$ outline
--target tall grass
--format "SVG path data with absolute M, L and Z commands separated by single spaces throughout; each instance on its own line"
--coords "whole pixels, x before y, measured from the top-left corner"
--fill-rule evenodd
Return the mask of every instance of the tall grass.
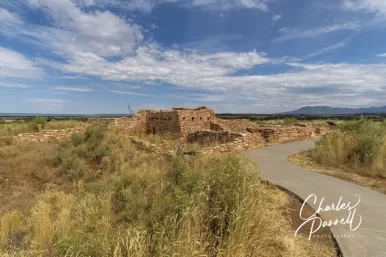
M 348 121 L 343 123 L 335 130 L 325 135 L 317 145 L 317 146 L 312 152 L 312 157 L 319 163 L 323 165 L 343 168 L 348 171 L 356 172 L 368 176 L 377 176 L 386 177 L 386 124 L 375 122 L 366 119 L 362 119 L 358 121 Z
M 177 157 L 170 160 L 141 152 L 127 142 L 125 138 L 99 127 L 89 127 L 84 134 L 75 136 L 69 141 L 61 145 L 57 151 L 54 163 L 63 174 L 72 174 L 72 170 L 80 169 L 84 172 L 74 177 L 74 188 L 72 193 L 56 192 L 47 192 L 41 195 L 29 215 L 21 217 L 17 214 L 6 214 L 1 219 L 1 230 L 5 235 L 1 237 L 0 256 L 7 256 L 126 256 L 152 257 L 157 256 L 213 256 L 220 257 L 245 256 L 334 256 L 334 251 L 323 245 L 312 243 L 301 237 L 294 237 L 288 220 L 283 215 L 289 200 L 286 194 L 262 182 L 255 167 L 243 157 L 238 155 L 225 155 L 221 157 L 198 159 L 187 162 Z M 86 179 L 94 172 L 98 173 L 98 179 Z M 68 164 L 66 159 L 75 159 L 74 163 Z

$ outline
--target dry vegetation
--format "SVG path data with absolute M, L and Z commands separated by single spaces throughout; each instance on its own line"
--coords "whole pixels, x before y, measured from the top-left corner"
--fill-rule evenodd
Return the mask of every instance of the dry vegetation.
M 0 137 L 7 137 L 16 136 L 21 133 L 31 133 L 38 132 L 43 129 L 60 129 L 69 128 L 82 127 L 86 126 L 86 123 L 81 121 L 75 120 L 63 120 L 51 121 L 47 122 L 45 118 L 41 117 L 37 117 L 35 120 L 27 122 L 4 123 L 0 123 Z
M 346 122 L 340 125 L 339 128 L 327 134 L 318 142 L 316 147 L 312 152 L 312 157 L 316 162 L 325 166 L 329 166 L 343 168 L 348 172 L 354 172 L 364 176 L 386 178 L 386 123 L 375 122 L 365 119 L 360 119 L 362 120 Z
M 189 162 L 176 157 L 171 159 L 147 154 L 139 150 L 124 136 L 102 127 L 91 126 L 82 134 L 74 134 L 71 139 L 59 145 L 22 144 L 0 147 L 1 187 L 1 198 L 8 207 L 1 210 L 0 237 L 0 256 L 144 256 L 300 256 L 335 256 L 335 250 L 325 244 L 308 241 L 302 237 L 294 237 L 289 220 L 283 213 L 290 200 L 286 194 L 262 182 L 254 166 L 243 157 L 236 155 L 227 155 L 205 159 L 195 159 Z M 21 191 L 22 198 L 13 199 Z M 18 203 L 23 197 L 22 206 Z
M 289 161 L 296 165 L 304 167 L 314 171 L 337 177 L 360 185 L 365 186 L 382 193 L 386 193 L 386 124 L 384 123 L 370 121 L 365 119 L 357 121 L 347 121 L 339 125 L 339 127 L 322 137 L 317 144 L 316 148 L 311 151 L 300 153 L 289 157 Z

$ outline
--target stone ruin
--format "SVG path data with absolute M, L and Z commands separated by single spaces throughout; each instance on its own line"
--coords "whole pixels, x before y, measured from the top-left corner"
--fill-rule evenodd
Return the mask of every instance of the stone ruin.
M 109 127 L 127 131 L 129 135 L 131 132 L 151 134 L 167 135 L 170 134 L 179 135 L 178 144 L 185 143 L 197 143 L 207 146 L 208 153 L 215 152 L 222 152 L 237 151 L 249 148 L 258 147 L 269 144 L 279 143 L 303 139 L 311 138 L 325 133 L 326 127 L 314 127 L 313 125 L 300 123 L 289 126 L 260 126 L 247 119 L 224 119 L 216 118 L 214 109 L 203 106 L 198 108 L 173 108 L 170 110 L 162 110 L 158 111 L 145 109 L 138 112 L 133 116 L 120 118 L 109 121 Z M 90 120 L 91 123 L 100 123 L 100 121 Z M 156 152 L 163 151 L 160 147 Z M 154 145 L 150 149 L 157 149 Z M 141 145 L 146 145 L 146 142 L 142 142 Z M 207 151 L 204 148 L 203 152 Z
M 113 118 L 91 118 L 87 121 L 91 124 L 107 125 L 110 129 L 117 129 L 124 132 L 135 143 L 139 145 L 143 148 L 155 153 L 163 153 L 175 148 L 186 143 L 196 143 L 205 147 L 199 151 L 204 154 L 218 152 L 224 152 L 241 151 L 245 149 L 259 147 L 266 145 L 310 138 L 323 134 L 327 131 L 327 127 L 317 127 L 311 124 L 307 124 L 301 123 L 288 126 L 261 126 L 247 119 L 224 119 L 216 118 L 214 110 L 204 106 L 196 108 L 173 108 L 170 110 L 162 110 L 158 111 L 145 109 L 141 110 L 131 117 Z M 40 142 L 55 141 L 68 138 L 71 134 L 81 132 L 80 128 L 63 130 L 42 131 L 37 133 L 26 133 L 13 137 L 13 141 L 29 141 Z M 138 138 L 136 135 L 143 134 L 176 135 L 178 139 L 174 140 L 163 140 L 162 145 L 158 146 Z M 0 140 L 7 140 L 10 138 L 0 138 Z
M 158 111 L 145 109 L 138 112 L 132 117 L 126 117 L 117 119 L 113 122 L 110 123 L 110 127 L 114 127 L 126 130 L 130 130 L 143 133 L 164 135 L 168 134 L 181 135 L 186 135 L 193 132 L 204 130 L 211 130 L 211 123 L 216 119 L 214 110 L 207 107 L 201 107 L 193 109 L 187 108 L 176 108 L 176 107 L 171 110 L 162 110 Z M 91 120 L 90 123 L 100 123 L 100 121 L 95 120 Z

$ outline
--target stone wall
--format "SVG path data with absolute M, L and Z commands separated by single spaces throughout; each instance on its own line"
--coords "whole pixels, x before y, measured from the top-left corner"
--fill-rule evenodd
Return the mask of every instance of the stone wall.
M 223 129 L 238 132 L 245 132 L 248 127 L 253 127 L 254 125 L 255 124 L 248 119 L 224 119 L 218 118 L 214 121 L 216 125 L 220 125 Z
M 148 112 L 146 122 L 147 123 L 146 128 L 146 133 L 151 134 L 181 134 L 181 128 L 179 119 L 178 115 L 178 111 L 164 111 L 152 112 Z
M 33 133 L 24 133 L 20 134 L 17 136 L 0 138 L 0 140 L 7 140 L 12 139 L 12 142 L 55 142 L 68 138 L 73 134 L 76 133 L 80 133 L 84 131 L 84 128 L 67 128 L 69 129 L 47 130 L 43 130 L 39 132 Z
M 247 131 L 251 133 L 256 133 L 260 134 L 263 139 L 264 139 L 266 143 L 275 143 L 286 142 L 290 141 L 311 138 L 322 134 L 326 131 L 322 128 L 316 128 L 312 126 L 308 126 L 304 124 L 300 125 L 296 125 L 283 127 L 255 127 L 247 128 Z
M 202 108 L 192 109 L 186 109 L 178 110 L 177 109 L 180 126 L 181 134 L 185 135 L 192 132 L 203 130 L 210 130 L 211 128 L 211 121 L 215 119 L 215 114 L 213 110 L 209 108 L 205 108 L 201 107 Z
M 231 132 L 232 131 L 213 131 L 208 130 L 204 131 L 200 131 L 189 133 L 186 137 L 186 141 L 189 143 L 198 143 L 203 145 L 220 144 L 231 142 L 237 140 L 235 139 L 239 139 L 243 140 L 243 134 Z

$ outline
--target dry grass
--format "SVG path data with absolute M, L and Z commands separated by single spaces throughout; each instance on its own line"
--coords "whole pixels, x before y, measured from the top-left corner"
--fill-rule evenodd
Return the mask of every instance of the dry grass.
M 17 122 L 13 123 L 0 123 L 0 137 L 6 137 L 15 136 L 21 133 L 31 133 L 40 131 L 42 129 L 61 129 L 68 128 L 83 127 L 87 126 L 87 123 L 81 121 L 73 120 L 64 120 L 60 121 L 54 121 L 46 122 L 43 124 L 38 124 L 34 121 L 22 123 Z
M 291 200 L 288 196 L 277 189 L 262 182 L 258 176 L 255 166 L 240 155 L 227 155 L 205 159 L 193 159 L 190 163 L 176 157 L 171 160 L 139 151 L 123 136 L 99 127 L 90 127 L 82 135 L 74 135 L 72 139 L 53 150 L 46 160 L 53 160 L 44 164 L 50 172 L 71 179 L 75 183 L 72 191 L 51 190 L 41 194 L 29 214 L 10 211 L 1 216 L 1 237 L 0 256 L 117 256 L 214 256 L 218 257 L 243 256 L 336 256 L 335 250 L 323 244 L 308 241 L 302 237 L 294 237 L 289 220 L 283 213 Z M 11 163 L 14 157 L 6 156 L 8 151 L 2 151 L 2 158 Z M 21 163 L 14 163 L 15 167 Z
M 57 146 L 53 144 L 39 144 L 26 142 L 24 143 L 11 145 L 0 147 L 0 198 L 2 203 L 0 206 L 0 215 L 7 211 L 11 211 L 14 207 L 24 212 L 28 212 L 31 207 L 34 203 L 36 197 L 43 191 L 52 189 L 61 190 L 66 190 L 71 187 L 71 182 L 64 177 L 59 175 L 55 167 L 51 164 Z
M 332 167 L 326 167 L 319 164 L 313 160 L 311 155 L 311 151 L 308 151 L 296 154 L 295 154 L 288 157 L 289 162 L 297 166 L 305 168 L 312 171 L 328 175 L 350 182 L 363 186 L 382 193 L 386 194 L 386 179 L 376 178 L 365 176 L 360 175 L 360 172 L 357 173 L 349 172 L 345 169 Z
M 375 178 L 386 178 L 386 123 L 378 123 L 364 119 L 353 122 L 345 122 L 337 129 L 323 136 L 317 144 L 316 148 L 312 150 L 312 158 L 318 163 L 326 167 L 334 167 L 344 169 L 345 171 Z
M 137 137 L 138 138 L 149 142 L 158 145 L 163 145 L 161 144 L 165 141 L 175 141 L 179 139 L 179 136 L 177 135 L 172 134 L 168 135 L 161 135 L 157 134 L 155 135 L 151 134 L 147 134 L 139 132 L 137 133 L 133 133 L 132 135 Z

